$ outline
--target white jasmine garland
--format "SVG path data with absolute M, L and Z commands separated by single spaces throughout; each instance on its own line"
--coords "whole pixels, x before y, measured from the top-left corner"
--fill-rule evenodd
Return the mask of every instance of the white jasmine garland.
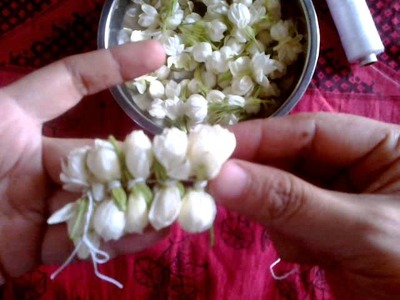
M 83 179 L 87 182 L 81 188 L 82 196 L 77 201 L 67 204 L 51 215 L 48 220 L 49 225 L 66 222 L 69 235 L 74 244 L 75 248 L 65 263 L 51 275 L 52 280 L 70 263 L 75 256 L 82 259 L 92 258 L 95 275 L 121 288 L 121 283 L 100 273 L 96 265 L 107 262 L 111 258 L 107 253 L 99 249 L 102 241 L 117 240 L 129 233 L 143 233 L 149 224 L 157 230 L 170 226 L 177 220 L 185 231 L 193 233 L 205 231 L 212 226 L 216 213 L 216 208 L 213 198 L 204 191 L 208 180 L 215 177 L 232 152 L 235 144 L 234 134 L 218 125 L 214 126 L 201 124 L 194 127 L 189 133 L 175 128 L 168 128 L 151 140 L 140 130 L 134 131 L 126 137 L 121 145 L 111 136 L 108 141 L 97 140 L 93 146 L 72 151 L 64 163 L 63 175 Z M 202 111 L 201 106 L 209 102 L 201 95 L 191 95 L 184 104 L 191 106 L 193 119 L 208 115 Z M 217 90 L 209 92 L 209 97 L 214 97 L 217 105 L 228 105 L 228 98 L 223 100 L 224 94 Z M 85 166 L 90 164 L 90 171 L 104 172 L 95 176 L 82 176 L 82 170 Z M 234 121 L 235 115 L 222 117 Z M 117 173 L 114 168 L 113 164 L 119 165 Z

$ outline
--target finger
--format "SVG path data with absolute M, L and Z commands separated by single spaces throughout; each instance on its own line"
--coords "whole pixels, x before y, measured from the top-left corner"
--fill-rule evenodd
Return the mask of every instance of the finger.
M 353 115 L 318 113 L 316 114 L 301 114 L 277 118 L 239 123 L 231 128 L 235 134 L 238 141 L 234 156 L 241 159 L 268 164 L 291 171 L 298 171 L 311 176 L 322 179 L 337 175 L 343 168 L 351 166 L 351 173 L 346 175 L 346 180 L 353 181 L 355 186 L 362 190 L 374 176 L 396 160 L 400 158 L 399 126 L 388 124 Z
M 339 256 L 343 251 L 343 245 L 353 245 L 354 240 L 360 240 L 359 235 L 372 226 L 366 206 L 357 201 L 353 201 L 352 196 L 341 193 L 326 191 L 307 183 L 300 179 L 284 171 L 243 161 L 233 160 L 225 164 L 219 176 L 210 183 L 210 191 L 218 203 L 240 214 L 264 224 L 287 241 L 291 241 L 292 245 L 296 245 L 296 249 L 288 249 L 282 248 L 281 254 L 286 254 L 285 259 L 298 260 L 300 253 L 304 254 L 303 249 L 307 249 L 309 254 L 316 253 L 325 257 L 331 255 Z
M 151 40 L 142 42 L 128 44 L 109 49 L 104 49 L 65 58 L 39 70 L 4 88 L 4 92 L 14 99 L 28 114 L 36 117 L 43 122 L 55 118 L 75 105 L 84 96 L 95 93 L 154 70 L 164 63 L 165 55 L 162 46 L 156 42 Z
M 71 139 L 55 138 L 51 138 L 43 137 L 43 164 L 47 173 L 54 183 L 61 184 L 60 176 L 61 170 L 61 161 L 66 158 L 71 151 L 78 148 L 93 144 L 93 140 L 87 139 Z

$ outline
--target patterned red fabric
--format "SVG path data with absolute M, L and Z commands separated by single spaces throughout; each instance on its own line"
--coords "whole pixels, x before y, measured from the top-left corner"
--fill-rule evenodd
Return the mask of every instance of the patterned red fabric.
M 271 276 L 269 267 L 278 257 L 269 239 L 267 230 L 261 226 L 220 207 L 215 225 L 216 245 L 210 248 L 208 233 L 197 235 L 187 235 L 175 226 L 167 239 L 151 248 L 136 254 L 117 258 L 102 266 L 101 271 L 123 283 L 125 288 L 121 290 L 96 278 L 89 262 L 79 262 L 71 265 L 53 281 L 48 278 L 55 266 L 41 266 L 20 278 L 10 281 L 2 287 L 0 299 L 231 299 L 332 299 L 322 272 L 318 267 L 307 267 L 283 263 L 277 265 L 276 272 L 281 273 L 294 268 L 296 273 L 284 280 L 276 281 Z M 400 2 L 391 0 L 368 0 L 369 5 L 386 48 L 376 64 L 368 67 L 361 67 L 347 63 L 326 4 L 322 1 L 315 1 L 321 29 L 321 52 L 316 71 L 311 84 L 304 97 L 293 112 L 314 111 L 344 112 L 362 115 L 389 122 L 400 123 Z M 95 49 L 97 26 L 103 0 L 0 0 L 0 87 L 33 70 L 65 56 Z M 121 138 L 135 126 L 106 91 L 86 99 L 63 116 L 46 124 L 43 134 L 60 137 L 105 137 L 111 134 Z

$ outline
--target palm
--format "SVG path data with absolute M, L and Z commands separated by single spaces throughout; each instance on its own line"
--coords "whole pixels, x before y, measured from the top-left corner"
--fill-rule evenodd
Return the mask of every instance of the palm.
M 45 229 L 44 224 L 47 207 L 45 199 L 50 190 L 48 180 L 43 168 L 42 157 L 41 128 L 31 117 L 24 114 L 14 102 L 7 105 L 8 99 L 4 98 L 0 100 L 0 109 L 3 113 L 2 123 L 7 127 L 1 129 L 0 136 L 3 145 L 0 150 L 0 156 L 3 160 L 0 164 L 0 193 L 2 218 L 1 219 L 2 239 L 6 238 L 7 245 L 1 254 L 1 260 L 5 269 L 11 276 L 19 275 L 36 262 L 40 261 L 40 246 Z M 18 261 L 12 260 L 15 256 L 19 257 Z
M 105 50 L 68 58 L 37 71 L 15 83 L 0 90 L 0 138 L 2 147 L 0 147 L 0 247 L 0 277 L 19 276 L 38 263 L 59 263 L 68 256 L 72 248 L 72 244 L 68 239 L 64 225 L 48 227 L 46 221 L 50 213 L 59 208 L 64 204 L 77 198 L 77 196 L 63 191 L 58 176 L 60 169 L 60 160 L 72 149 L 90 142 L 82 140 L 68 140 L 45 138 L 41 135 L 43 123 L 61 114 L 73 106 L 84 96 L 96 92 L 153 70 L 163 63 L 164 56 L 159 45 L 151 41 L 116 48 L 110 51 Z M 165 233 L 151 232 L 142 236 L 129 236 L 115 243 L 102 246 L 113 255 L 139 250 L 150 245 L 163 237 Z M 131 52 L 137 54 L 132 59 Z

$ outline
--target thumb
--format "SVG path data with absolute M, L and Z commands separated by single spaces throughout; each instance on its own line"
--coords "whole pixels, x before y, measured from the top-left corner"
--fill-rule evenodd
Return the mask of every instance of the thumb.
M 326 238 L 329 236 L 339 243 L 350 241 L 354 238 L 354 234 L 359 231 L 360 227 L 366 218 L 361 201 L 352 201 L 358 196 L 325 190 L 312 185 L 297 177 L 287 172 L 274 168 L 238 160 L 230 160 L 225 164 L 217 178 L 210 182 L 210 192 L 218 203 L 233 211 L 266 225 L 274 232 L 281 236 L 294 241 L 307 241 L 307 245 L 313 248 L 322 248 L 331 249 L 332 240 Z M 344 232 L 344 228 L 350 229 Z

